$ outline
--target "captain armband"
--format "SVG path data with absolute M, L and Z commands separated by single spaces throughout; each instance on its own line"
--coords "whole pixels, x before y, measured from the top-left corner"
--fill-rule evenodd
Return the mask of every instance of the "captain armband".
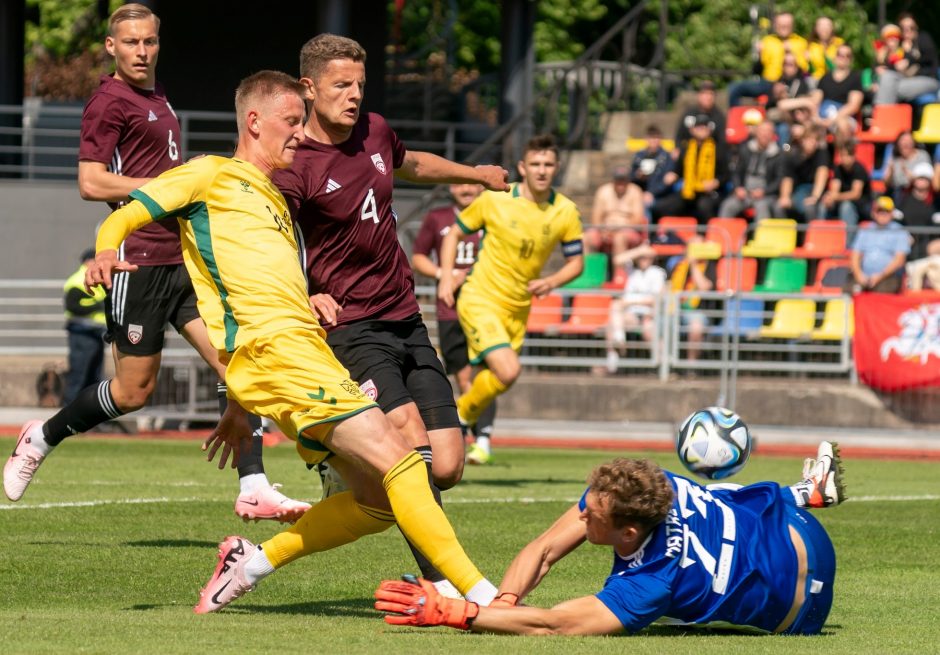
M 562 251 L 565 257 L 571 257 L 583 254 L 583 242 L 580 238 L 576 240 L 562 243 Z

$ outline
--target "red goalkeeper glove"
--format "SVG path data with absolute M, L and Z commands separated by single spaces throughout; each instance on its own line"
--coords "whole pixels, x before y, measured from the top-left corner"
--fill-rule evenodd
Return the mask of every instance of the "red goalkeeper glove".
M 517 606 L 519 599 L 518 595 L 510 592 L 505 592 L 498 594 L 488 606 L 489 608 L 508 608 Z
M 468 631 L 473 619 L 479 614 L 479 606 L 475 603 L 460 599 L 449 599 L 440 595 L 432 583 L 423 578 L 417 578 L 409 575 L 403 577 L 402 581 L 387 580 L 382 582 L 374 594 L 376 601 L 374 609 L 389 613 L 383 619 L 388 623 L 394 625 L 433 626 L 442 625 Z

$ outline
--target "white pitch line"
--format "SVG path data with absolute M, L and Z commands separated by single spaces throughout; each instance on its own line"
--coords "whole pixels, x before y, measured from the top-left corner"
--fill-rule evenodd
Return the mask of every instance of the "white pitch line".
M 217 498 L 188 497 L 172 499 L 165 497 L 155 498 L 133 498 L 110 500 L 98 500 L 32 504 L 0 505 L 0 510 L 19 510 L 44 509 L 95 507 L 109 505 L 125 505 L 174 503 L 209 502 L 220 502 Z M 580 496 L 565 498 L 535 498 L 529 497 L 507 498 L 462 498 L 448 499 L 444 505 L 480 504 L 495 503 L 505 504 L 572 503 L 579 501 Z M 935 501 L 940 500 L 940 495 L 932 494 L 919 495 L 865 496 L 849 498 L 847 502 L 906 502 Z

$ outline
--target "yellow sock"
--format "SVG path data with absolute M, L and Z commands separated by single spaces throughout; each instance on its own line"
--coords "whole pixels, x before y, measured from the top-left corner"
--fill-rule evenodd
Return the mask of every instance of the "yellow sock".
M 381 532 L 393 525 L 396 519 L 391 513 L 358 504 L 352 492 L 343 492 L 330 497 L 316 504 L 299 519 L 296 524 L 261 544 L 267 558 L 276 569 L 300 557 L 316 552 L 321 552 L 352 542 L 365 535 Z
M 412 451 L 400 461 L 385 475 L 383 482 L 400 529 L 408 539 L 433 565 L 440 572 L 456 586 L 461 593 L 466 595 L 474 585 L 483 580 L 483 576 L 466 555 L 442 509 L 436 504 L 429 485 L 427 470 L 423 460 L 417 452 Z
M 474 378 L 470 389 L 457 399 L 457 407 L 460 417 L 470 425 L 476 423 L 480 415 L 497 397 L 508 389 L 489 369 L 481 369 Z

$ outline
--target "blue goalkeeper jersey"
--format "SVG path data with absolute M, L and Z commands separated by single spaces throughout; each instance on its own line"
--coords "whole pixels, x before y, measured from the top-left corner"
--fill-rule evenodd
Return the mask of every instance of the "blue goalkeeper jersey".
M 798 572 L 797 557 L 788 530 L 788 516 L 795 508 L 789 491 L 772 482 L 764 482 L 732 490 L 708 489 L 687 478 L 665 472 L 675 491 L 675 500 L 666 520 L 654 529 L 638 550 L 626 558 L 614 553 L 613 568 L 602 590 L 596 595 L 618 618 L 627 631 L 637 631 L 652 623 L 691 624 L 755 629 L 770 632 L 782 622 L 790 609 L 795 593 Z M 584 509 L 585 500 L 583 495 L 579 506 Z

